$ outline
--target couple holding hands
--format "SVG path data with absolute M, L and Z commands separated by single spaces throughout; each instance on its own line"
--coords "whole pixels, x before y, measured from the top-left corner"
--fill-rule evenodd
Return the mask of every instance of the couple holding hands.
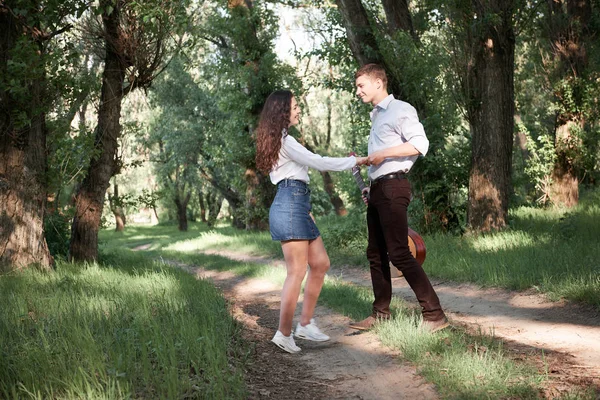
M 279 325 L 272 342 L 289 353 L 301 352 L 293 337 L 315 341 L 326 341 L 331 339 L 318 328 L 313 316 L 316 305 L 330 262 L 319 231 L 311 214 L 308 167 L 322 171 L 342 171 L 358 165 L 369 165 L 369 178 L 371 182 L 367 212 L 368 236 L 367 257 L 369 261 L 374 295 L 372 314 L 363 320 L 349 325 L 353 329 L 368 330 L 379 321 L 390 319 L 392 288 L 389 261 L 400 270 L 414 292 L 422 308 L 423 327 L 432 333 L 448 326 L 448 321 L 440 305 L 439 299 L 422 267 L 410 253 L 408 242 L 407 208 L 411 198 L 411 189 L 407 174 L 418 157 L 427 153 L 429 142 L 415 110 L 410 104 L 396 99 L 387 92 L 387 77 L 384 69 L 378 64 L 366 64 L 355 73 L 356 95 L 365 103 L 370 103 L 374 106 L 371 116 L 372 125 L 368 143 L 368 157 L 323 157 L 309 151 L 286 132 L 288 128 L 299 123 L 300 109 L 292 93 L 285 90 L 275 91 L 267 99 L 259 120 L 256 139 L 256 161 L 258 169 L 269 173 L 271 181 L 277 185 L 277 193 L 270 209 L 269 220 L 272 239 L 281 242 L 287 273 L 282 292 Z M 302 284 L 309 265 L 301 317 L 292 336 L 293 319 Z

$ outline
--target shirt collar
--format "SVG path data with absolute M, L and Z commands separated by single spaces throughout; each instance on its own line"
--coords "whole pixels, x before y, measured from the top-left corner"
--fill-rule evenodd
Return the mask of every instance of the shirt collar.
M 375 114 L 381 110 L 385 110 L 388 106 L 392 100 L 394 100 L 393 94 L 390 94 L 386 97 L 375 106 L 374 107 L 370 113 L 371 119 L 373 120 Z
M 393 94 L 390 94 L 386 97 L 375 106 L 374 109 L 379 108 L 386 110 L 388 106 L 393 99 L 394 101 L 394 97 Z

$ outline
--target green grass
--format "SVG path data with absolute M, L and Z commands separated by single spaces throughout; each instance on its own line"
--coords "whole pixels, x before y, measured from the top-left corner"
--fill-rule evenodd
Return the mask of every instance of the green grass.
M 439 235 L 426 237 L 428 252 L 425 268 L 431 276 L 462 282 L 471 282 L 486 286 L 494 286 L 517 290 L 533 289 L 546 294 L 553 299 L 563 298 L 592 305 L 600 309 L 600 224 L 600 203 L 594 196 L 590 196 L 577 207 L 569 212 L 562 210 L 543 210 L 523 207 L 511 212 L 511 229 L 502 232 L 477 236 L 455 237 Z
M 563 298 L 592 305 L 600 310 L 600 214 L 600 191 L 585 194 L 579 205 L 570 211 L 521 207 L 510 212 L 511 227 L 505 231 L 481 235 L 466 235 L 462 237 L 440 234 L 423 236 L 427 247 L 427 257 L 424 267 L 431 278 L 461 282 L 470 282 L 488 287 L 492 286 L 514 290 L 534 289 L 554 300 Z M 151 227 L 139 227 L 129 228 L 135 233 L 127 233 L 121 237 L 128 247 L 153 242 L 152 249 L 176 251 L 225 249 L 229 251 L 282 258 L 279 244 L 271 240 L 268 232 L 246 232 L 223 226 L 209 230 L 197 224 L 191 224 L 192 231 L 187 234 L 178 233 L 175 226 L 164 226 L 157 230 Z M 365 253 L 367 232 L 364 217 L 364 209 L 351 209 L 347 217 L 330 216 L 318 218 L 317 222 L 333 265 L 353 265 L 368 269 Z M 119 243 L 116 236 L 106 236 L 102 237 L 109 237 Z
M 426 379 L 437 386 L 442 398 L 453 399 L 497 399 L 510 398 L 529 399 L 538 398 L 539 388 L 545 379 L 545 373 L 537 371 L 534 367 L 514 363 L 502 348 L 502 342 L 488 336 L 470 336 L 460 329 L 447 331 L 434 335 L 423 332 L 418 326 L 418 317 L 414 308 L 401 300 L 395 298 L 392 305 L 394 317 L 390 324 L 385 324 L 376 330 L 384 344 L 402 351 L 404 358 L 412 362 Z M 185 244 L 186 251 L 165 251 L 161 254 L 166 258 L 221 271 L 229 271 L 245 276 L 266 279 L 282 285 L 286 272 L 281 268 L 274 268 L 267 265 L 233 261 L 223 256 L 200 254 L 189 245 L 189 238 L 180 242 Z M 363 317 L 371 311 L 372 293 L 370 289 L 352 285 L 335 278 L 327 278 L 319 301 L 330 308 L 355 319 Z M 177 248 L 180 243 L 176 242 L 166 248 Z M 575 397 L 582 399 L 587 397 Z
M 444 235 L 427 236 L 428 256 L 425 266 L 430 276 L 520 290 L 533 288 L 554 298 L 562 297 L 599 306 L 600 291 L 599 272 L 600 203 L 593 198 L 583 199 L 580 206 L 570 211 L 523 208 L 511 211 L 511 229 L 487 235 L 456 237 Z M 396 299 L 393 304 L 394 318 L 391 323 L 383 325 L 376 331 L 384 344 L 399 349 L 405 358 L 413 363 L 427 380 L 436 384 L 442 398 L 463 399 L 539 398 L 540 389 L 546 378 L 546 372 L 525 364 L 514 362 L 499 340 L 490 335 L 469 335 L 462 329 L 452 329 L 431 336 L 419 331 L 414 308 Z M 151 243 L 157 237 L 154 254 L 213 269 L 228 270 L 251 277 L 268 278 L 278 283 L 283 281 L 284 271 L 257 264 L 236 262 L 221 257 L 201 255 L 200 250 L 220 250 L 282 258 L 279 244 L 271 241 L 268 233 L 238 231 L 222 226 L 209 231 L 195 225 L 195 231 L 187 235 L 176 232 L 173 227 L 137 228 L 141 242 Z M 360 225 L 363 215 L 358 212 L 346 217 L 325 217 L 318 220 L 333 265 L 349 264 L 365 266 L 364 251 L 366 236 L 365 227 Z M 359 318 L 370 312 L 372 297 L 371 289 L 357 287 L 335 279 L 327 279 L 319 301 L 332 309 L 353 318 Z M 593 399 L 594 391 L 577 390 L 563 395 L 565 399 Z M 110 238 L 111 246 L 132 246 L 126 237 L 106 232 L 104 238 Z
M 435 384 L 441 397 L 445 399 L 540 399 L 540 390 L 547 378 L 547 371 L 537 369 L 533 365 L 514 362 L 508 351 L 503 348 L 503 342 L 490 334 L 468 335 L 464 329 L 456 328 L 431 335 L 419 328 L 419 316 L 414 307 L 399 299 L 394 299 L 392 303 L 393 320 L 374 329 L 386 346 L 400 350 L 404 358 L 413 363 L 427 381 Z M 372 292 L 370 288 L 358 287 L 336 278 L 326 278 L 319 302 L 335 311 L 355 319 L 363 317 L 370 312 L 372 300 Z M 260 264 L 233 261 L 225 257 L 213 255 L 201 255 L 191 249 L 189 253 L 167 252 L 165 257 L 215 270 L 228 271 L 245 276 L 270 280 L 281 285 L 285 277 L 283 268 L 275 268 Z M 583 400 L 591 400 L 596 397 L 593 389 L 586 390 L 576 390 L 565 394 L 565 398 Z
M 270 240 L 269 232 L 245 232 L 222 225 L 210 230 L 202 224 L 190 224 L 190 232 L 179 232 L 174 225 L 149 226 L 129 226 L 124 233 L 101 231 L 101 265 L 73 265 L 61 262 L 53 273 L 30 270 L 0 276 L 0 397 L 11 398 L 245 398 L 242 367 L 249 348 L 237 340 L 239 329 L 227 312 L 225 301 L 213 286 L 160 262 L 161 258 L 174 259 L 212 269 L 227 270 L 249 277 L 263 277 L 281 284 L 285 271 L 258 264 L 237 262 L 215 255 L 200 255 L 199 251 L 220 250 L 281 258 L 280 245 Z M 511 229 L 494 234 L 459 237 L 440 235 L 426 236 L 428 255 L 425 268 L 432 277 L 521 290 L 533 288 L 554 298 L 565 298 L 600 306 L 600 194 L 592 193 L 571 211 L 522 208 L 511 211 Z M 414 363 L 427 380 L 436 384 L 443 398 L 457 399 L 502 398 L 536 398 L 546 373 L 512 362 L 499 341 L 486 335 L 470 336 L 460 329 L 429 335 L 418 331 L 414 309 L 399 300 L 394 302 L 394 320 L 377 330 L 383 343 L 401 350 L 405 358 Z M 317 219 L 333 265 L 351 264 L 366 268 L 364 212 L 361 208 L 346 217 L 326 217 Z M 359 288 L 334 279 L 327 279 L 320 300 L 334 310 L 357 319 L 370 311 L 372 294 L 368 288 Z M 563 398 L 582 399 L 593 398 L 593 391 L 567 393 Z
M 240 329 L 228 313 L 224 298 L 212 285 L 171 267 L 150 261 L 142 254 L 113 250 L 100 265 L 59 264 L 56 272 L 46 273 L 31 269 L 0 277 L 0 376 L 0 398 L 105 398 L 116 399 L 139 398 L 245 398 L 242 366 L 248 347 L 237 339 Z

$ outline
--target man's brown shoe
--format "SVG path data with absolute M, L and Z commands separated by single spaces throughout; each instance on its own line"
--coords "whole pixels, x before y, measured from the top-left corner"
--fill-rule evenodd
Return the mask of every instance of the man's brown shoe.
M 444 318 L 434 321 L 423 320 L 422 323 L 422 327 L 429 332 L 432 333 L 439 331 L 446 328 L 450 325 L 448 320 L 446 317 L 442 317 Z
M 368 330 L 372 328 L 375 324 L 379 322 L 388 320 L 390 318 L 375 317 L 371 315 L 363 320 L 358 322 L 351 323 L 348 327 L 359 330 Z
M 358 322 L 351 323 L 349 326 L 354 329 L 361 330 L 368 330 L 372 328 L 378 320 L 373 316 L 370 316 Z

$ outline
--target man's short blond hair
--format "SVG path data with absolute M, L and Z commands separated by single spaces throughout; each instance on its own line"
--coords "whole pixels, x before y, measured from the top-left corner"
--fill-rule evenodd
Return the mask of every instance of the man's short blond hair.
M 374 80 L 379 78 L 382 82 L 383 86 L 387 89 L 387 84 L 388 82 L 387 75 L 384 68 L 380 64 L 370 63 L 362 66 L 355 74 L 355 79 L 357 79 L 361 76 L 365 75 L 369 77 Z

